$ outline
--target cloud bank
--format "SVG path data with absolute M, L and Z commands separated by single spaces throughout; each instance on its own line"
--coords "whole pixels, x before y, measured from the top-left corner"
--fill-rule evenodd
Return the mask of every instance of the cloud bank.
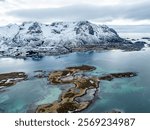
M 138 1 L 130 0 L 113 0 L 113 2 L 111 2 L 107 0 L 102 0 L 101 2 L 97 0 L 84 0 L 80 3 L 79 0 L 70 0 L 70 2 L 67 0 L 63 3 L 58 0 L 49 0 L 49 2 L 46 0 L 32 0 L 32 2 L 29 2 L 29 0 L 14 0 L 12 3 L 12 0 L 9 0 L 10 5 L 14 5 L 11 10 L 7 10 L 3 15 L 6 16 L 22 21 L 37 21 L 44 22 L 59 21 L 57 20 L 64 21 L 74 21 L 85 20 L 89 20 L 102 23 L 116 21 L 117 21 L 117 19 L 119 24 L 119 20 L 123 21 L 133 21 L 131 22 L 138 21 L 148 21 L 145 23 L 149 24 L 150 20 L 150 1 L 148 0 L 136 0 Z M 16 6 L 20 5 L 20 8 L 16 8 L 15 9 L 15 4 Z M 40 3 L 41 1 L 41 5 L 40 7 Z M 30 6 L 26 5 L 30 4 Z M 34 3 L 37 2 L 39 3 Z
M 125 5 L 115 6 L 104 6 L 86 5 L 74 5 L 57 8 L 49 8 L 31 9 L 21 9 L 12 11 L 8 13 L 10 15 L 23 18 L 32 19 L 45 19 L 50 18 L 66 20 L 78 20 L 83 19 L 81 20 L 94 19 L 111 19 L 124 18 L 138 20 L 150 19 L 150 3 L 146 4 L 138 4 L 135 6 L 134 7 Z

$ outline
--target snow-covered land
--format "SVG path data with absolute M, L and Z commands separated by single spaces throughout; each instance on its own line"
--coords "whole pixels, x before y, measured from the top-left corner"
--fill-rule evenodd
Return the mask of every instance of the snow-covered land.
M 144 43 L 133 43 L 122 38 L 120 38 L 116 31 L 111 28 L 110 28 L 105 25 L 100 26 L 100 25 L 93 24 L 87 21 L 81 21 L 77 22 L 55 22 L 49 25 L 47 24 L 43 24 L 36 22 L 25 22 L 20 25 L 12 24 L 8 25 L 4 27 L 0 27 L 0 56 L 8 56 L 23 57 L 27 56 L 46 55 L 55 55 L 67 53 L 80 50 L 88 50 L 96 48 L 103 49 L 120 49 L 130 51 L 135 50 L 139 50 L 144 47 Z

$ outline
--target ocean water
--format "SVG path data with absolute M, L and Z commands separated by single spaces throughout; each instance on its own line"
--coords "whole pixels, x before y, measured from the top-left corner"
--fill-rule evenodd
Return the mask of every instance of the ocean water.
M 30 58 L 25 59 L 5 58 L 0 58 L 0 73 L 22 71 L 28 74 L 32 74 L 36 70 L 40 70 L 51 71 L 63 69 L 70 66 L 76 66 L 85 64 L 95 66 L 96 70 L 87 73 L 90 75 L 99 76 L 111 73 L 126 72 L 137 72 L 138 76 L 131 78 L 127 78 L 115 79 L 111 81 L 100 81 L 99 87 L 97 95 L 94 101 L 87 109 L 81 112 L 91 112 L 91 113 L 112 111 L 110 110 L 115 109 L 119 109 L 125 112 L 131 113 L 140 112 L 145 113 L 150 111 L 150 48 L 144 48 L 143 50 L 139 51 L 125 52 L 120 50 L 102 51 L 98 52 L 94 51 L 82 52 L 77 52 L 69 54 L 58 56 L 47 56 L 37 60 Z M 61 85 L 57 86 L 52 85 L 48 84 L 47 78 L 43 79 L 34 79 L 20 82 L 15 85 L 11 87 L 0 89 L 0 112 L 34 112 L 37 106 L 43 104 L 51 103 L 59 99 L 60 94 L 63 90 Z M 119 33 L 120 37 L 128 38 L 132 39 L 132 38 L 141 40 L 142 37 L 150 37 L 150 32 L 146 31 L 142 34 L 142 29 L 137 30 L 136 28 L 128 30 L 130 32 L 126 32 L 127 28 L 115 28 L 121 31 Z
M 60 56 L 48 56 L 41 59 L 37 61 L 30 59 L 25 60 L 21 59 L 5 58 L 0 58 L 0 72 L 2 73 L 6 72 L 23 71 L 29 74 L 30 73 L 36 70 L 46 70 L 50 71 L 54 70 L 63 69 L 69 66 L 76 66 L 84 64 L 95 66 L 97 69 L 92 72 L 89 72 L 90 75 L 100 76 L 105 74 L 122 72 L 126 72 L 130 71 L 139 73 L 137 77 L 129 78 L 115 79 L 112 81 L 101 81 L 100 85 L 96 100 L 85 110 L 82 112 L 105 112 L 115 108 L 120 109 L 126 112 L 150 112 L 150 65 L 150 48 L 147 48 L 141 51 L 125 52 L 118 50 L 107 51 L 97 52 L 93 51 L 85 52 L 78 52 Z M 18 83 L 14 86 L 5 89 L 1 89 L 0 96 L 0 112 L 27 112 L 31 109 L 36 107 L 41 104 L 51 103 L 59 98 L 62 91 L 60 86 L 54 86 L 48 84 L 47 79 L 33 79 Z

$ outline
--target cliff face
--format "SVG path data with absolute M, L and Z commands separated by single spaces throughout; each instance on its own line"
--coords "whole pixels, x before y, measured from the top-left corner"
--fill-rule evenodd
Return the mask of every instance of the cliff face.
M 103 49 L 113 49 L 111 48 L 126 50 L 140 50 L 143 46 L 144 48 L 144 44 L 141 45 L 137 44 L 137 45 L 131 42 L 124 39 L 120 38 L 116 31 L 111 28 L 110 28 L 105 25 L 102 26 L 93 24 L 87 21 L 80 21 L 78 22 L 55 22 L 49 25 L 36 22 L 25 22 L 21 25 L 12 24 L 4 27 L 0 27 L 0 55 L 3 56 L 30 56 L 39 54 L 46 55 L 51 55 L 67 53 L 71 52 L 76 48 L 86 48 L 86 47 L 90 50 L 91 45 L 92 46 L 97 47 Z

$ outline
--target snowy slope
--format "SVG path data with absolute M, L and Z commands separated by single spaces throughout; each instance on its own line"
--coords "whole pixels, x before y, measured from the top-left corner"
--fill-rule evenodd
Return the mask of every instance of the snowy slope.
M 26 55 L 30 56 L 40 54 L 45 55 L 49 55 L 66 53 L 71 52 L 76 48 L 83 48 L 89 46 L 97 46 L 104 49 L 114 48 L 128 50 L 141 49 L 130 42 L 119 37 L 116 31 L 110 28 L 105 25 L 102 26 L 93 24 L 87 21 L 80 21 L 78 22 L 55 22 L 49 25 L 36 22 L 25 22 L 20 25 L 12 24 L 4 27 L 0 27 L 0 55 L 11 56 L 26 56 Z

